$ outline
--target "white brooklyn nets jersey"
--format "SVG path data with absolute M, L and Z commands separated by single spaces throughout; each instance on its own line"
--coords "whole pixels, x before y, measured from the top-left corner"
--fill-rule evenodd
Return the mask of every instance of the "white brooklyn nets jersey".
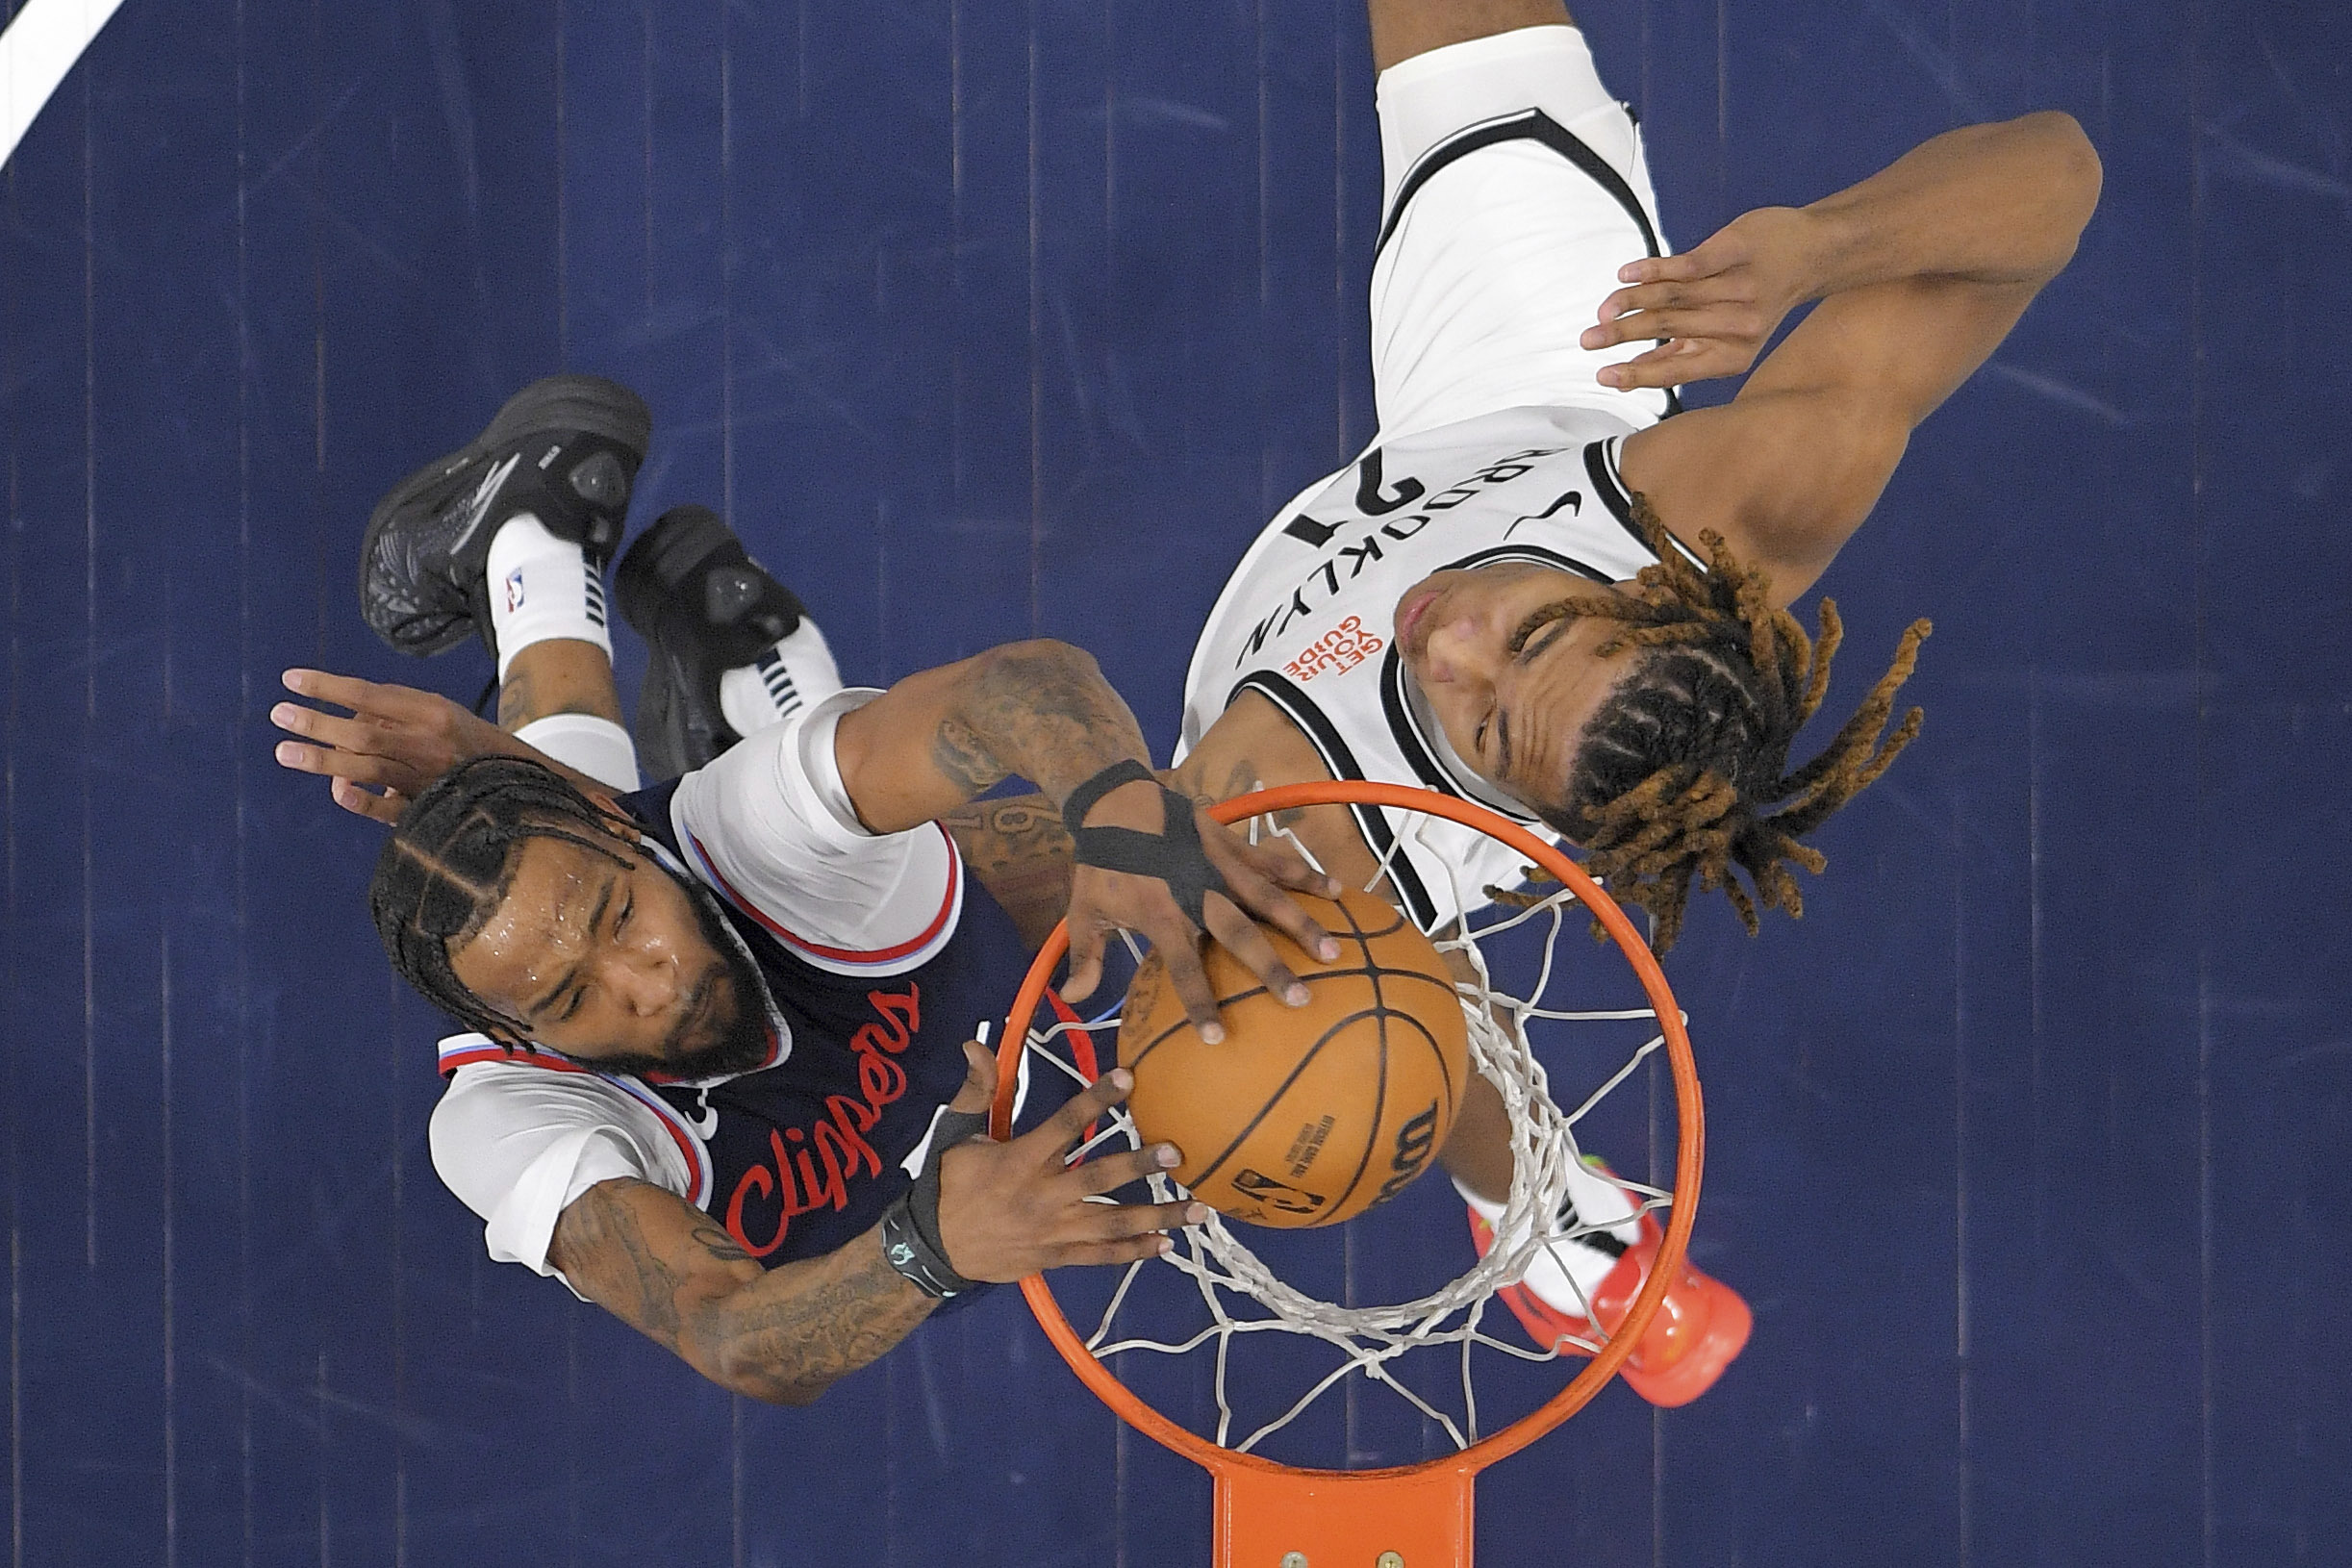
M 1454 754 L 1394 647 L 1393 609 L 1407 591 L 1434 571 L 1505 562 L 1541 563 L 1597 583 L 1627 580 L 1656 560 L 1639 535 L 1618 469 L 1618 448 L 1635 423 L 1587 407 L 1529 407 L 1506 410 L 1393 440 L 1302 494 L 1266 527 L 1227 583 L 1195 649 L 1187 678 L 1181 751 L 1189 751 L 1241 691 L 1257 691 L 1308 735 L 1335 777 L 1417 785 L 1481 803 L 1548 839 L 1557 838 L 1529 811 L 1483 780 Z M 1391 864 L 1398 893 L 1415 921 L 1431 930 L 1486 902 L 1483 887 L 1517 885 L 1524 859 L 1499 842 L 1457 824 L 1375 807 L 1351 808 L 1372 851 Z

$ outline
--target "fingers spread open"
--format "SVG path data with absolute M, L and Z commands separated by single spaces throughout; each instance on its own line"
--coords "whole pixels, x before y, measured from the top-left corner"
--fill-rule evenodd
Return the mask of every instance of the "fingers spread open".
M 321 744 L 351 750 L 370 750 L 385 733 L 380 723 L 368 720 L 338 717 L 288 701 L 273 705 L 269 716 L 272 722 L 283 730 Z
M 1309 998 L 1305 986 L 1278 954 L 1261 928 L 1225 897 L 1212 895 L 1204 908 L 1211 933 L 1286 1005 L 1303 1006 Z M 1299 921 L 1312 929 L 1314 942 L 1302 942 L 1311 952 L 1316 943 L 1330 940 L 1300 912 Z
M 1251 862 L 1261 873 L 1279 886 L 1329 898 L 1338 898 L 1344 887 L 1337 878 L 1315 869 L 1302 853 L 1287 842 L 1276 841 L 1253 846 L 1244 845 Z
M 279 742 L 273 752 L 275 760 L 290 770 L 345 779 L 361 785 L 414 792 L 420 782 L 414 769 L 394 760 L 340 749 L 324 748 L 291 741 Z
M 366 680 L 305 668 L 286 670 L 281 680 L 287 689 L 300 695 L 329 702 L 355 711 L 371 706 L 381 693 L 403 690 L 396 687 L 383 687 Z
M 1338 960 L 1341 950 L 1337 943 L 1318 921 L 1257 870 L 1254 863 L 1246 864 L 1227 876 L 1229 900 L 1255 918 L 1281 929 L 1304 951 L 1327 963 Z M 1330 878 L 1318 878 L 1318 882 L 1331 884 L 1328 894 L 1320 886 L 1301 889 L 1335 898 L 1339 891 Z M 1211 929 L 1223 939 L 1223 934 L 1211 921 Z M 1216 908 L 1214 902 L 1204 905 L 1209 910 Z
M 1195 1202 L 1179 1201 L 1163 1204 L 1088 1204 L 1084 1208 L 1093 1240 L 1112 1240 L 1165 1232 L 1205 1220 L 1206 1211 Z
M 1059 1171 L 1064 1154 L 1084 1135 L 1084 1129 L 1108 1108 L 1125 1098 L 1132 1085 L 1132 1075 L 1124 1069 L 1112 1069 L 1075 1096 L 1037 1128 L 1017 1141 L 1034 1142 L 1041 1163 Z
M 1171 1145 L 1160 1144 L 1106 1155 L 1068 1169 L 1066 1178 L 1075 1192 L 1089 1196 L 1107 1194 L 1156 1174 L 1164 1174 L 1180 1162 L 1180 1156 Z M 1176 1157 L 1162 1156 L 1165 1150 Z
M 405 808 L 407 797 L 392 790 L 379 795 L 363 789 L 343 778 L 336 778 L 331 781 L 331 797 L 339 806 L 353 813 L 386 824 L 395 823 Z
M 1718 375 L 1736 373 L 1745 365 L 1740 357 L 1701 341 L 1679 340 L 1657 346 L 1620 365 L 1605 368 L 1599 376 L 1605 384 L 1623 390 L 1671 387 Z
M 1195 1028 L 1204 1042 L 1216 1045 L 1226 1037 L 1217 1010 L 1216 999 L 1202 965 L 1197 940 L 1187 930 L 1184 940 L 1171 940 L 1175 933 L 1151 933 L 1155 948 L 1164 965 L 1166 974 Z

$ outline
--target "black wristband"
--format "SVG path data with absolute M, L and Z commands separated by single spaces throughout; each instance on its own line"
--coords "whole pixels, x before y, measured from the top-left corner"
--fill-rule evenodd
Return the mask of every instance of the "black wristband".
M 1073 789 L 1062 805 L 1064 823 L 1074 839 L 1079 834 L 1086 816 L 1104 795 L 1128 783 L 1154 780 L 1154 775 L 1145 763 L 1131 759 L 1124 759 L 1106 767 Z
M 986 1130 L 988 1115 L 942 1109 L 935 1117 L 924 1167 L 912 1185 L 885 1209 L 881 1222 L 881 1239 L 886 1262 L 925 1294 L 936 1299 L 949 1299 L 980 1287 L 981 1282 L 964 1277 L 949 1263 L 939 1229 L 941 1169 L 946 1151 Z
M 911 1188 L 885 1209 L 881 1221 L 881 1242 L 886 1262 L 925 1295 L 935 1299 L 950 1299 L 977 1287 L 978 1283 L 963 1277 L 947 1262 L 944 1253 L 924 1237 L 913 1214 L 917 1201 L 916 1190 Z

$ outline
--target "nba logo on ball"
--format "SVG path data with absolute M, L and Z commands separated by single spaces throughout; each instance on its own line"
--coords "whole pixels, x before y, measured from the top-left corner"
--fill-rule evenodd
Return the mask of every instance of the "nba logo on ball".
M 1193 1195 L 1229 1217 L 1276 1227 L 1336 1225 L 1392 1197 L 1427 1170 L 1450 1131 L 1469 1072 L 1467 1027 L 1458 992 L 1444 958 L 1401 912 L 1375 896 L 1350 892 L 1337 901 L 1298 898 L 1341 943 L 1340 958 L 1323 964 L 1269 927 L 1266 934 L 1311 993 L 1305 1007 L 1285 1007 L 1222 946 L 1208 948 L 1204 962 L 1227 1032 L 1223 1042 L 1208 1046 L 1192 1027 L 1155 954 L 1140 968 L 1123 1009 L 1118 1055 L 1135 1079 L 1127 1103 L 1143 1138 L 1175 1143 L 1184 1159 L 1173 1174 Z
M 523 569 L 518 567 L 505 578 L 505 607 L 510 614 L 520 608 L 524 600 Z

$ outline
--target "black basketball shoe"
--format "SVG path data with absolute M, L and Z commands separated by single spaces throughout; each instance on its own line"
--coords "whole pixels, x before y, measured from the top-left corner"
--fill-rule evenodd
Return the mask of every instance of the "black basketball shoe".
M 701 767 L 741 739 L 721 708 L 720 678 L 728 670 L 761 663 L 766 680 L 790 680 L 773 656 L 774 645 L 799 629 L 806 612 L 799 598 L 751 559 L 724 521 L 705 507 L 687 505 L 670 509 L 629 547 L 616 569 L 615 591 L 622 617 L 648 644 L 650 655 L 633 729 L 641 764 L 648 780 L 667 779 Z
M 485 568 L 490 545 L 500 525 L 521 513 L 533 515 L 552 535 L 580 544 L 594 570 L 600 572 L 621 539 L 633 480 L 644 459 L 650 433 L 650 413 L 627 388 L 593 375 L 557 375 L 536 381 L 509 399 L 475 442 L 414 472 L 378 503 L 367 526 L 360 570 L 361 608 L 368 624 L 394 649 L 419 656 L 440 653 L 477 631 L 495 658 Z

